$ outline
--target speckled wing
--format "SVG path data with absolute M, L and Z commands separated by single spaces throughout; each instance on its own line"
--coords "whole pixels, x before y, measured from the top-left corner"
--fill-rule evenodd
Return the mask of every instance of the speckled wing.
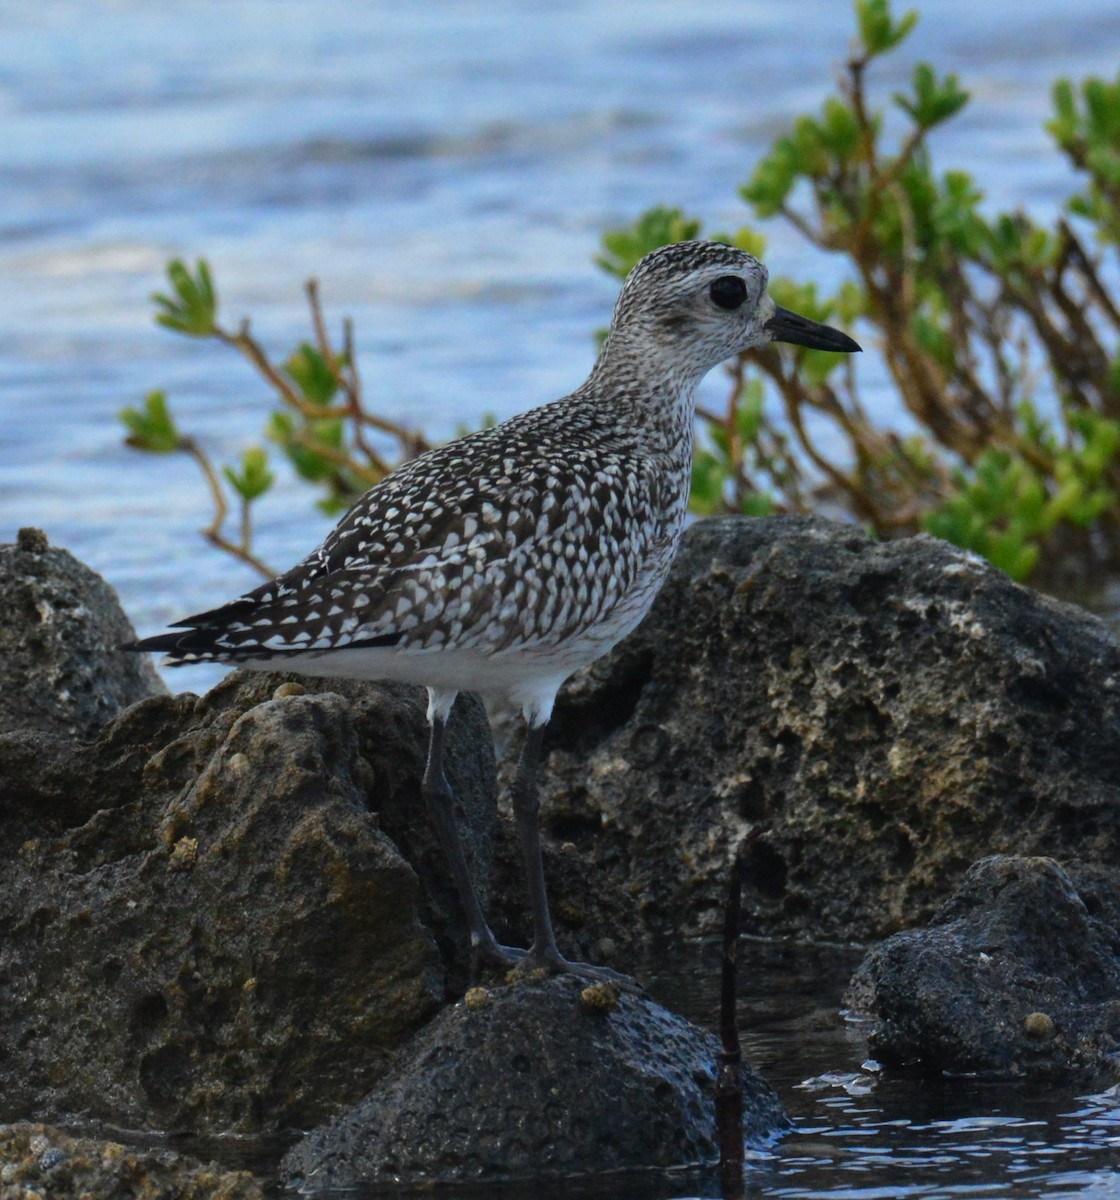
M 165 649 L 182 662 L 214 657 L 229 661 L 296 652 L 341 651 L 349 647 L 391 646 L 401 651 L 420 652 L 454 646 L 491 654 L 520 648 L 549 647 L 603 624 L 626 598 L 666 528 L 651 465 L 635 454 L 573 439 L 570 428 L 563 443 L 538 429 L 522 433 L 511 423 L 447 445 L 405 465 L 365 495 L 314 553 L 283 575 L 219 609 L 182 621 L 185 632 L 143 642 L 143 647 Z

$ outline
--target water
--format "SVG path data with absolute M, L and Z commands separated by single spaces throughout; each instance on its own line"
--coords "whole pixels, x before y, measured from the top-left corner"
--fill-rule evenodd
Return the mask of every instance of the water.
M 440 438 L 491 413 L 504 418 L 578 385 L 593 359 L 592 330 L 606 321 L 616 286 L 592 266 L 600 234 L 656 202 L 679 205 L 726 229 L 747 220 L 734 191 L 773 137 L 826 94 L 851 36 L 851 8 L 838 0 L 711 0 L 700 7 L 658 0 L 540 2 L 429 0 L 423 7 L 328 0 L 185 0 L 182 4 L 0 0 L 0 541 L 35 523 L 107 577 L 143 633 L 221 601 L 256 581 L 249 570 L 205 546 L 197 532 L 211 516 L 193 464 L 125 450 L 115 413 L 164 386 L 181 421 L 221 461 L 258 439 L 270 398 L 248 368 L 219 347 L 174 337 L 151 324 L 149 299 L 172 255 L 211 260 L 228 324 L 251 312 L 258 337 L 278 356 L 307 334 L 302 281 L 317 274 L 333 326 L 348 312 L 358 325 L 361 371 L 375 408 Z M 867 1069 L 859 1031 L 836 1017 L 849 959 L 759 949 L 746 966 L 748 1049 L 797 1118 L 797 1129 L 750 1168 L 752 1195 L 812 1197 L 1118 1196 L 1116 1097 L 885 1078 Z M 973 170 L 994 205 L 1054 213 L 1072 184 L 1043 131 L 1054 76 L 1115 73 L 1120 17 L 1115 0 L 1071 0 L 1062 7 L 1029 0 L 927 2 L 917 35 L 873 77 L 882 94 L 900 87 L 918 57 L 960 74 L 974 102 L 935 142 L 941 163 Z M 328 526 L 304 491 L 285 475 L 260 515 L 259 553 L 285 565 L 315 545 Z M 683 961 L 659 977 L 659 994 L 696 1019 L 712 1021 L 714 966 Z M 674 1177 L 571 1185 L 564 1196 L 713 1196 L 711 1180 Z M 774 225 L 767 259 L 776 271 L 830 281 L 838 268 Z M 866 355 L 872 409 L 901 421 Z M 215 677 L 197 668 L 174 682 L 200 690 Z
M 868 1055 L 863 1024 L 844 1019 L 839 1008 L 846 983 L 863 954 L 859 951 L 744 941 L 740 973 L 743 1052 L 777 1088 L 795 1124 L 793 1131 L 747 1167 L 747 1196 L 804 1200 L 889 1200 L 900 1197 L 1024 1200 L 1029 1197 L 1120 1197 L 1120 1097 L 1112 1091 L 1061 1089 L 1052 1085 L 994 1084 L 962 1079 L 920 1079 L 882 1071 Z M 717 1009 L 718 948 L 712 944 L 687 948 L 653 981 L 660 998 L 698 1022 L 712 1026 Z M 660 1195 L 720 1195 L 711 1185 L 686 1193 L 678 1188 Z

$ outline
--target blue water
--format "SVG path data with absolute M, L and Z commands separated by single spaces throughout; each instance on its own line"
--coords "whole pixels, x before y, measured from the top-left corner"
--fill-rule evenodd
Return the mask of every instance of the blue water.
M 503 418 L 577 386 L 593 359 L 592 331 L 607 320 L 616 287 L 592 264 L 601 233 L 656 202 L 683 206 L 723 229 L 747 220 L 734 189 L 792 116 L 822 99 L 843 59 L 853 20 L 842 0 L 515 3 L 429 0 L 422 6 L 318 0 L 184 0 L 174 5 L 126 0 L 0 0 L 0 542 L 32 523 L 108 577 L 142 633 L 226 599 L 256 581 L 251 571 L 206 546 L 197 534 L 211 514 L 193 464 L 126 450 L 115 414 L 156 386 L 166 388 L 180 420 L 221 462 L 259 438 L 270 397 L 250 369 L 223 348 L 175 337 L 152 325 L 149 301 L 170 256 L 207 257 L 214 266 L 227 324 L 252 313 L 256 333 L 277 357 L 308 333 L 301 284 L 317 274 L 332 324 L 354 317 L 366 390 L 376 409 L 440 438 L 491 413 Z M 1120 1195 L 1113 1169 L 1119 1108 L 1112 1093 L 1051 1097 L 950 1086 L 930 1090 L 868 1074 L 835 1016 L 840 994 L 809 981 L 805 1003 L 789 1009 L 777 984 L 754 1052 L 800 1120 L 798 1129 L 752 1177 L 756 1195 L 822 1197 Z M 1043 131 L 1054 76 L 1116 73 L 1120 12 L 1117 0 L 1072 0 L 1062 6 L 1028 0 L 926 2 L 918 33 L 872 80 L 885 95 L 901 85 L 917 57 L 958 72 L 975 99 L 935 144 L 941 163 L 973 170 L 994 205 L 1054 213 L 1072 184 Z M 309 495 L 282 471 L 279 489 L 260 509 L 258 551 L 281 566 L 312 548 L 328 527 Z M 774 271 L 832 281 L 838 268 L 775 225 L 767 258 Z M 871 353 L 859 364 L 876 414 L 903 423 Z M 180 674 L 175 685 L 203 689 L 214 677 L 201 669 Z M 663 1180 L 649 1195 L 682 1194 Z

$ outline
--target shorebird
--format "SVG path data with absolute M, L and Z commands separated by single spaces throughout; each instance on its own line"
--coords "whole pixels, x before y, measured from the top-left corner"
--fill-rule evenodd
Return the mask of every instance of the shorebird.
M 777 306 L 767 294 L 767 269 L 754 257 L 719 242 L 691 241 L 665 246 L 645 256 L 628 275 L 615 307 L 607 337 L 588 379 L 570 395 L 411 459 L 363 495 L 318 548 L 289 571 L 221 607 L 184 619 L 170 632 L 134 643 L 129 649 L 167 652 L 170 666 L 210 661 L 314 676 L 404 681 L 428 688 L 429 745 L 422 789 L 465 912 L 475 962 L 596 975 L 597 968 L 567 961 L 557 948 L 550 916 L 540 845 L 538 772 L 544 735 L 559 687 L 573 672 L 604 654 L 641 622 L 667 575 L 684 527 L 690 487 L 696 387 L 710 369 L 746 349 L 775 341 L 846 353 L 861 349 L 848 335 Z M 443 765 L 445 731 L 454 700 L 461 689 L 506 697 L 523 715 L 527 728 L 511 791 L 530 899 L 532 941 L 527 952 L 498 944 L 485 919 L 463 853 Z

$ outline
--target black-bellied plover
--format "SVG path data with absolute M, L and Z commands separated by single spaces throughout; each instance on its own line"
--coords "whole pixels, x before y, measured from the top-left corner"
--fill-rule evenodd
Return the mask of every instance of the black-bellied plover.
M 422 788 L 466 912 L 475 960 L 557 970 L 595 970 L 563 959 L 554 940 L 541 858 L 537 774 L 544 733 L 558 689 L 573 672 L 603 655 L 642 620 L 668 573 L 684 526 L 690 487 L 696 386 L 713 367 L 747 348 L 778 340 L 843 353 L 860 349 L 847 335 L 776 306 L 766 293 L 767 271 L 754 257 L 721 243 L 694 241 L 666 246 L 643 257 L 625 280 L 604 345 L 587 382 L 562 399 L 428 452 L 401 467 L 362 496 L 318 549 L 284 574 L 220 608 L 182 620 L 175 631 L 137 642 L 132 649 L 168 652 L 171 666 L 214 661 L 314 676 L 406 681 L 427 687 L 430 742 Z M 443 765 L 444 734 L 452 705 L 460 689 L 504 696 L 520 709 L 528 728 L 511 791 L 528 884 L 533 938 L 527 953 L 498 945 L 483 914 L 462 851 Z

